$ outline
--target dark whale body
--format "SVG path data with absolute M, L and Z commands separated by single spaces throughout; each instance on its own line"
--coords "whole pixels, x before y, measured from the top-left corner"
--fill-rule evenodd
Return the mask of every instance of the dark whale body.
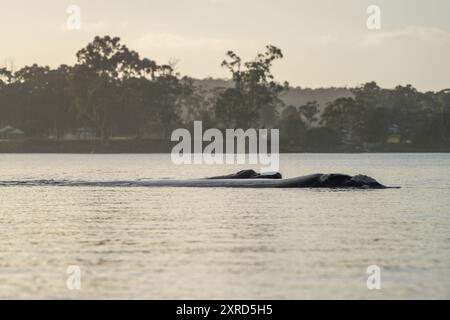
M 345 188 L 368 189 L 381 189 L 388 188 L 369 176 L 357 175 L 353 176 L 342 174 L 314 174 L 292 178 L 283 179 L 281 173 L 269 173 L 259 174 L 252 170 L 244 170 L 233 174 L 199 179 L 148 179 L 121 181 L 92 181 L 44 180 L 22 181 L 4 181 L 0 182 L 0 186 L 49 186 L 72 187 L 185 187 L 208 188 Z
M 354 188 L 377 189 L 387 188 L 374 179 L 364 175 L 357 175 L 353 176 L 342 174 L 314 174 L 293 178 L 283 179 L 280 173 L 259 174 L 252 170 L 244 170 L 230 175 L 206 178 L 209 180 L 241 180 L 253 182 L 251 184 L 243 183 L 236 183 L 236 186 L 240 185 L 241 186 L 263 187 L 284 188 Z M 262 183 L 257 179 L 266 179 L 267 182 Z

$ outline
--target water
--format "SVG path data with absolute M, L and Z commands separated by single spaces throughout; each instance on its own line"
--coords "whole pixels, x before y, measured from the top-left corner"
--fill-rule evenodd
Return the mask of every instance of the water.
M 0 298 L 106 298 L 237 299 L 370 298 L 450 298 L 450 154 L 303 154 L 281 156 L 281 172 L 287 177 L 319 172 L 330 173 L 367 174 L 387 185 L 401 186 L 401 189 L 342 191 L 298 189 L 220 189 L 120 187 L 9 186 L 0 186 Z M 174 166 L 169 155 L 28 155 L 2 154 L 0 158 L 0 181 L 20 181 L 45 179 L 103 181 L 154 178 L 194 178 L 229 173 L 249 166 Z M 81 290 L 68 290 L 66 269 L 70 264 L 81 267 Z M 377 264 L 381 269 L 381 290 L 368 290 L 366 268 Z

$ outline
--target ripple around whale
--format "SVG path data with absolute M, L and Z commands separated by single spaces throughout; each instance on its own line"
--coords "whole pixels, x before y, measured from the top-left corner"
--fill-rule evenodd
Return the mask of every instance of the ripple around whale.
M 251 170 L 244 170 L 230 175 L 197 179 L 160 179 L 138 180 L 98 181 L 64 180 L 34 180 L 12 181 L 0 181 L 0 186 L 49 186 L 72 187 L 184 187 L 207 188 L 336 188 L 371 189 L 381 189 L 390 188 L 383 185 L 371 177 L 360 175 L 353 176 L 342 174 L 314 174 L 292 178 L 282 179 L 281 173 L 265 174 L 259 174 Z

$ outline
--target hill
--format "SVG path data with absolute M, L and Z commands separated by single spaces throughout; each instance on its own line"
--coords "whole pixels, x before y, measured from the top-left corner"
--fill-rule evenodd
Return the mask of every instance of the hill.
M 309 101 L 317 101 L 321 107 L 321 111 L 325 107 L 327 103 L 342 97 L 352 97 L 353 95 L 349 89 L 344 87 L 340 88 L 330 87 L 332 88 L 320 88 L 312 89 L 314 88 L 291 87 L 287 92 L 283 93 L 281 97 L 286 105 L 300 106 L 305 104 Z M 234 83 L 229 79 L 224 79 L 207 78 L 203 79 L 195 79 L 193 83 L 197 86 L 200 86 L 207 90 L 221 87 L 224 88 L 232 87 Z

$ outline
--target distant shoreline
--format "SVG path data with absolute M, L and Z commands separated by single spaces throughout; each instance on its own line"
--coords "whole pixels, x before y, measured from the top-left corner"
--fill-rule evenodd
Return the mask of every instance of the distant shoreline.
M 22 139 L 18 140 L 0 140 L 0 153 L 54 153 L 91 154 L 114 154 L 137 153 L 170 153 L 173 147 L 177 143 L 161 139 L 112 139 L 105 143 L 98 139 L 86 140 L 62 140 L 62 141 L 47 139 Z M 367 150 L 360 146 L 338 145 L 340 146 L 309 148 L 299 147 L 290 147 L 280 146 L 280 153 L 450 153 L 450 148 L 427 148 L 403 144 L 388 144 Z

